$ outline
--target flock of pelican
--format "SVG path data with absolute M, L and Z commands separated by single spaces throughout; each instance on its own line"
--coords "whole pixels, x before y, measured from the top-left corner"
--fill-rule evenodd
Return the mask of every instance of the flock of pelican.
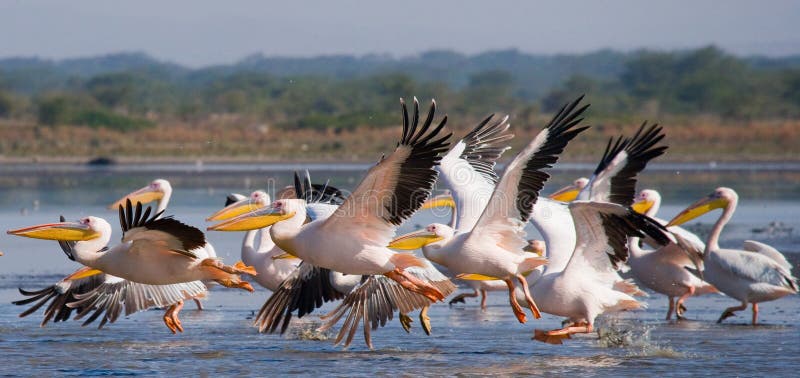
M 636 193 L 636 177 L 650 161 L 665 152 L 663 128 L 644 123 L 632 137 L 611 138 L 593 175 L 546 196 L 540 193 L 563 149 L 586 128 L 582 115 L 588 106 L 579 98 L 563 106 L 547 125 L 499 173 L 495 168 L 512 138 L 507 117 L 487 117 L 461 139 L 452 143 L 445 116 L 437 120 L 435 101 L 422 119 L 416 98 L 411 113 L 401 99 L 403 129 L 395 150 L 372 167 L 349 195 L 327 184 L 315 184 L 307 173 L 272 198 L 266 191 L 229 195 L 225 207 L 208 217 L 208 231 L 242 231 L 241 260 L 230 266 L 222 262 L 202 231 L 166 214 L 173 188 L 161 178 L 109 205 L 119 213 L 122 241 L 111 246 L 112 227 L 105 219 L 93 216 L 8 230 L 11 235 L 57 241 L 68 258 L 85 266 L 53 285 L 38 291 L 19 290 L 26 298 L 13 303 L 31 306 L 19 316 L 27 316 L 45 306 L 41 324 L 85 318 L 84 325 L 99 319 L 99 328 L 129 314 L 151 308 L 165 308 L 164 323 L 174 333 L 184 331 L 178 316 L 186 300 L 195 300 L 199 310 L 211 284 L 253 291 L 245 276 L 272 292 L 254 319 L 258 332 L 286 332 L 293 317 L 304 317 L 327 302 L 339 302 L 333 310 L 321 316 L 323 331 L 341 324 L 335 343 L 349 346 L 361 326 L 366 345 L 372 349 L 371 333 L 397 316 L 406 332 L 411 328 L 411 313 L 419 310 L 420 325 L 429 336 L 432 330 L 427 308 L 453 294 L 457 289 L 451 280 L 462 280 L 471 291 L 455 295 L 450 304 L 481 295 L 483 308 L 489 291 L 506 291 L 512 313 L 521 324 L 546 313 L 565 318 L 562 329 L 534 330 L 533 339 L 557 345 L 575 334 L 593 332 L 597 316 L 643 308 L 639 284 L 669 298 L 667 319 L 684 317 L 688 297 L 717 292 L 742 302 L 724 311 L 719 322 L 752 304 L 752 324 L 757 322 L 758 304 L 798 292 L 797 280 L 783 255 L 768 245 L 748 240 L 741 250 L 719 248 L 719 236 L 736 208 L 738 197 L 731 188 L 718 188 L 667 222 L 656 217 L 662 197 L 650 188 Z M 437 207 L 451 208 L 450 224 L 435 223 L 398 237 L 395 230 L 419 210 Z M 679 225 L 715 209 L 723 211 L 705 242 Z M 530 221 L 544 240 L 527 240 L 524 228 Z M 448 189 L 443 195 L 431 196 L 438 178 Z M 619 273 L 629 270 L 633 279 L 624 279 Z

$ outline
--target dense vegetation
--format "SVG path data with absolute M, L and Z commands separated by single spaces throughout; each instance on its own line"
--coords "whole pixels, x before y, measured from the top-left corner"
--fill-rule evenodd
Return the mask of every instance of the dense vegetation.
M 313 58 L 269 58 L 253 56 L 231 65 L 193 69 L 158 61 L 141 54 L 118 54 L 105 57 L 52 61 L 30 58 L 0 59 L 0 125 L 14 124 L 17 135 L 27 135 L 21 127 L 34 127 L 35 136 L 73 135 L 62 130 L 46 131 L 53 127 L 79 126 L 124 133 L 140 132 L 157 127 L 172 127 L 178 132 L 201 131 L 213 136 L 220 124 L 223 128 L 250 127 L 264 132 L 274 129 L 328 133 L 397 125 L 397 98 L 406 96 L 435 97 L 456 122 L 470 122 L 493 111 L 508 112 L 517 125 L 527 125 L 580 93 L 587 93 L 592 103 L 592 118 L 604 122 L 635 123 L 642 119 L 712 118 L 715 125 L 739 122 L 793 120 L 800 118 L 800 57 L 773 58 L 732 56 L 712 46 L 695 50 L 667 52 L 641 51 L 626 53 L 603 51 L 581 55 L 538 56 L 512 51 L 498 51 L 472 56 L 437 50 L 409 58 L 332 56 Z M 0 153 L 26 153 L 26 141 L 0 141 Z

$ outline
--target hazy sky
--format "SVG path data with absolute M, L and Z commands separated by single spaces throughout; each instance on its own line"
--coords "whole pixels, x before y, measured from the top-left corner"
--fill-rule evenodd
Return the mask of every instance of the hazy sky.
M 532 53 L 560 53 L 583 52 L 605 48 L 628 50 L 643 47 L 666 49 L 694 47 L 713 43 L 737 54 L 787 55 L 800 53 L 800 1 L 642 1 L 630 0 L 608 1 L 443 1 L 427 0 L 381 1 L 274 1 L 123 1 L 0 0 L 0 57 L 35 56 L 50 58 L 78 57 L 125 51 L 143 51 L 157 58 L 194 66 L 232 62 L 257 52 L 267 55 L 294 56 L 383 53 L 404 56 L 435 48 L 444 48 L 466 53 L 476 53 L 491 49 L 515 48 Z

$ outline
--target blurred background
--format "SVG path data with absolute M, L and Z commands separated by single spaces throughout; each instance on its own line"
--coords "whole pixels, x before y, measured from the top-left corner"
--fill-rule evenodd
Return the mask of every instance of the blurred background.
M 68 2 L 41 0 L 0 2 L 0 160 L 8 162 L 152 162 L 371 161 L 392 146 L 400 123 L 398 98 L 416 96 L 424 103 L 435 97 L 454 130 L 461 133 L 492 112 L 509 114 L 516 134 L 515 147 L 525 144 L 561 104 L 584 92 L 591 104 L 589 122 L 594 125 L 565 155 L 567 161 L 595 161 L 606 138 L 635 128 L 644 120 L 665 124 L 671 151 L 660 161 L 796 161 L 800 144 L 800 3 L 793 1 L 746 1 L 596 2 L 468 1 L 338 2 L 312 1 L 300 4 L 254 1 L 221 2 L 207 1 Z

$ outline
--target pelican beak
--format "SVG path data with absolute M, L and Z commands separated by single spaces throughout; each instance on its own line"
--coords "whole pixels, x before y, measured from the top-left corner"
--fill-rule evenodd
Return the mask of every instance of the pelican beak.
M 430 198 L 422 204 L 421 209 L 429 209 L 433 208 L 446 207 L 455 208 L 456 206 L 454 199 L 451 195 L 441 195 Z
M 158 190 L 154 189 L 149 186 L 147 186 L 130 193 L 117 201 L 111 204 L 108 208 L 112 210 L 117 210 L 120 205 L 124 207 L 128 198 L 134 205 L 138 202 L 144 204 L 161 199 L 164 195 L 164 193 Z
M 241 215 L 214 225 L 207 228 L 208 231 L 246 231 L 259 229 L 270 226 L 276 223 L 293 217 L 296 212 L 291 212 L 285 214 L 278 210 L 271 208 L 267 208 L 258 211 L 247 213 Z
M 39 239 L 66 241 L 86 241 L 101 237 L 100 233 L 93 230 L 87 225 L 75 222 L 60 222 L 58 223 L 51 223 L 22 228 L 13 230 L 8 230 L 7 233 L 13 235 Z
M 551 199 L 563 202 L 570 202 L 575 200 L 578 196 L 581 190 L 581 189 L 574 185 L 575 184 L 570 184 L 560 189 L 554 193 L 553 193 L 548 197 Z
M 634 211 L 640 214 L 644 214 L 651 209 L 655 202 L 650 200 L 647 200 L 637 199 L 631 206 Z
M 64 281 L 74 280 L 78 280 L 89 277 L 104 273 L 102 271 L 88 267 L 85 267 L 78 270 L 72 274 L 64 278 Z
M 273 260 L 288 259 L 297 259 L 299 258 L 287 252 L 283 252 L 282 254 L 276 255 L 272 257 Z
M 409 233 L 396 238 L 389 243 L 388 247 L 393 249 L 406 250 L 415 250 L 429 244 L 434 243 L 443 239 L 444 238 L 426 230 L 421 230 L 415 232 Z
M 688 207 L 676 216 L 668 223 L 666 227 L 669 227 L 683 224 L 689 221 L 715 209 L 724 208 L 728 204 L 727 200 L 713 195 L 710 195 L 696 202 Z
M 220 221 L 229 219 L 264 208 L 266 205 L 259 203 L 253 203 L 250 198 L 248 198 L 231 204 L 216 212 L 206 219 L 206 221 Z

